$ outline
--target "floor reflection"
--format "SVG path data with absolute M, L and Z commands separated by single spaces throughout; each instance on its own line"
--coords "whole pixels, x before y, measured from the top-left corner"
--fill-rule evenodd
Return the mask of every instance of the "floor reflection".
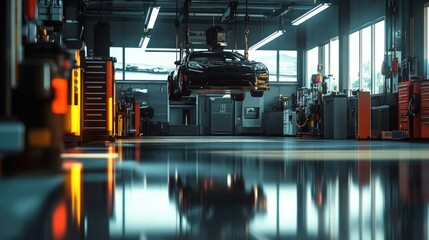
M 256 138 L 224 137 L 220 138 L 177 138 L 170 141 L 166 138 L 126 140 L 94 147 L 81 147 L 67 150 L 63 156 L 64 173 L 53 176 L 19 176 L 0 179 L 0 227 L 0 239 L 217 239 L 427 239 L 429 212 L 428 207 L 429 189 L 425 184 L 429 179 L 429 162 L 420 160 L 420 155 L 403 161 L 404 154 L 395 154 L 397 158 L 381 159 L 378 154 L 367 154 L 368 151 L 384 152 L 417 151 L 423 152 L 427 145 L 420 143 L 404 143 L 407 148 L 396 142 L 314 141 L 294 140 L 279 138 L 260 139 Z M 326 158 L 333 152 L 346 152 L 341 160 Z M 298 159 L 292 159 L 307 152 L 312 153 Z M 319 152 L 319 158 L 315 156 L 314 152 Z

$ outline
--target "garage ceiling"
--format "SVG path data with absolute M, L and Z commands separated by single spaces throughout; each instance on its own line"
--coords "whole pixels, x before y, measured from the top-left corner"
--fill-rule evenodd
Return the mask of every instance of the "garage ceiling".
M 177 13 L 183 9 L 185 0 L 160 0 L 156 1 L 142 0 L 84 0 L 85 10 L 85 15 L 90 18 L 104 17 L 115 18 L 115 20 L 121 19 L 130 21 L 134 18 L 139 19 L 135 21 L 141 21 L 141 19 L 146 17 L 149 6 L 157 5 L 161 7 L 159 19 L 175 19 Z M 315 0 L 270 0 L 266 1 L 258 0 L 248 0 L 247 8 L 250 18 L 275 18 L 289 8 L 294 11 L 289 11 L 284 17 L 289 17 L 298 15 L 314 6 L 320 2 Z M 221 0 L 215 1 L 211 0 L 192 0 L 189 9 L 190 21 L 209 20 L 215 17 L 221 17 L 232 1 Z M 246 0 L 239 0 L 237 8 L 237 16 L 244 16 L 246 12 Z
M 119 32 L 122 34 L 111 36 L 112 46 L 138 47 L 142 35 L 147 33 L 143 31 L 151 6 L 160 6 L 160 12 L 157 19 L 157 24 L 154 29 L 150 31 L 151 39 L 150 47 L 161 48 L 171 48 L 177 45 L 177 42 L 171 37 L 173 33 L 177 33 L 177 28 L 173 28 L 177 15 L 183 26 L 185 25 L 180 13 L 184 11 L 185 0 L 79 0 L 83 5 L 81 8 L 87 22 L 93 24 L 99 22 L 111 22 L 111 32 Z M 245 20 L 246 8 L 250 18 L 249 25 L 253 33 L 249 37 L 249 43 L 253 44 L 269 34 L 277 28 L 290 26 L 292 20 L 324 1 L 320 0 L 247 0 L 247 8 L 246 5 L 246 0 L 237 0 L 236 25 L 232 26 L 225 26 L 229 21 L 221 21 L 223 15 L 233 1 L 227 0 L 189 0 L 190 4 L 189 9 L 189 23 L 193 31 L 204 31 L 208 26 L 215 25 L 223 25 L 224 29 L 235 29 L 232 31 L 242 33 Z M 243 44 L 240 37 L 237 38 L 239 47 L 243 48 Z M 325 0 L 333 4 L 341 0 Z M 91 36 L 86 39 L 91 46 Z M 183 32 L 185 28 L 178 30 L 179 34 Z M 88 29 L 92 29 L 89 24 Z

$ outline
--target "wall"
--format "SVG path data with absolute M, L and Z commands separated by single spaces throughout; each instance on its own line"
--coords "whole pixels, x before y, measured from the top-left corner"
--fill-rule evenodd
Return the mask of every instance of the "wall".
M 338 37 L 339 33 L 339 25 L 337 24 L 339 21 L 338 15 L 339 13 L 339 6 L 333 5 L 324 11 L 310 19 L 303 24 L 306 34 L 306 49 L 310 49 L 316 46 L 329 41 L 332 37 Z
M 377 19 L 381 17 L 385 16 L 386 2 L 390 0 L 350 0 L 350 32 L 360 28 L 364 25 L 368 24 Z
M 306 43 L 304 49 L 304 60 L 305 58 L 305 50 L 327 43 L 332 37 L 339 37 L 340 45 L 340 90 L 347 88 L 348 76 L 348 35 L 352 32 L 384 16 L 385 16 L 386 0 L 349 0 L 347 1 L 338 1 L 326 10 L 299 26 L 301 30 L 304 29 L 305 37 L 303 37 Z M 305 72 L 303 68 L 302 79 L 304 79 Z

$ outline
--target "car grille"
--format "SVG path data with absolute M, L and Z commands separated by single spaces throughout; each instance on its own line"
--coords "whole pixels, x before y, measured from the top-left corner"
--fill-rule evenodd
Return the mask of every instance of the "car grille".
M 229 65 L 231 66 L 222 66 L 210 67 L 210 71 L 213 72 L 221 73 L 225 72 L 230 73 L 251 73 L 254 71 L 250 68 L 248 67 Z

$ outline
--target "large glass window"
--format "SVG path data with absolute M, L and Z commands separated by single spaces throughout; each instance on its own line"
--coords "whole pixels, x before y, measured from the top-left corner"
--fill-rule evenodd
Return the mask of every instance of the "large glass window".
M 330 78 L 329 87 L 329 91 L 337 90 L 337 91 L 341 90 L 339 88 L 339 42 L 338 38 L 335 38 L 330 41 L 330 70 L 329 75 L 333 75 Z
M 371 26 L 364 28 L 361 33 L 361 37 L 362 41 L 361 46 L 361 65 L 362 80 L 361 89 L 364 91 L 371 91 L 372 68 L 372 43 L 371 45 L 372 37 Z
M 297 51 L 279 51 L 279 81 L 284 82 L 296 82 L 297 80 Z
M 327 83 L 327 92 L 328 94 L 334 91 L 339 91 L 338 86 L 339 64 L 339 45 L 338 38 L 333 38 L 335 39 L 331 39 L 329 43 L 325 44 L 323 47 L 323 69 L 322 71 L 323 75 L 327 77 L 324 81 Z
M 111 47 L 110 50 L 110 55 L 111 57 L 115 57 L 117 60 L 117 62 L 115 64 L 115 80 L 122 80 L 123 78 L 123 70 L 122 72 L 123 64 L 123 48 L 121 47 Z
M 349 84 L 348 88 L 351 89 L 355 89 L 360 87 L 360 40 L 359 31 L 352 33 L 349 37 Z
M 150 51 L 139 48 L 125 48 L 125 80 L 167 80 L 168 74 L 175 69 L 174 62 L 176 58 L 176 53 L 172 52 Z
M 352 33 L 349 37 L 349 82 L 348 89 L 359 89 L 364 91 L 368 91 L 374 94 L 381 93 L 383 92 L 385 82 L 381 71 L 384 58 L 385 42 L 385 21 L 384 20 L 375 24 L 362 29 L 362 30 Z
M 175 69 L 174 61 L 176 60 L 177 54 L 175 49 L 155 49 L 125 48 L 125 55 L 122 57 L 122 48 L 111 48 L 111 55 L 119 59 L 116 66 L 117 74 L 117 80 L 122 79 L 122 72 L 124 69 L 125 75 L 125 80 L 167 80 L 168 74 Z M 256 50 L 256 51 L 249 51 L 249 60 L 261 62 L 266 65 L 270 73 L 270 82 L 297 82 L 297 51 Z M 243 54 L 244 50 L 239 50 L 236 52 Z M 195 51 L 201 51 L 202 50 L 195 49 Z M 122 65 L 124 61 L 126 65 Z
M 385 85 L 384 77 L 382 74 L 382 67 L 384 60 L 385 38 L 385 21 L 382 21 L 375 24 L 374 29 L 374 75 L 373 80 L 374 78 L 373 93 L 376 93 L 374 94 L 382 93 Z
M 318 47 L 316 47 L 308 51 L 307 52 L 307 59 L 306 78 L 306 86 L 309 87 L 310 87 L 311 83 L 311 78 L 313 74 L 317 74 L 317 70 L 319 62 L 318 59 Z
M 329 75 L 330 73 L 330 47 L 329 43 L 328 43 L 323 46 L 323 62 L 322 71 L 323 75 Z
M 267 50 L 257 50 L 255 51 L 249 51 L 249 60 L 253 60 L 259 62 L 261 62 L 266 65 L 269 71 L 270 82 L 271 81 L 277 81 L 277 51 Z

